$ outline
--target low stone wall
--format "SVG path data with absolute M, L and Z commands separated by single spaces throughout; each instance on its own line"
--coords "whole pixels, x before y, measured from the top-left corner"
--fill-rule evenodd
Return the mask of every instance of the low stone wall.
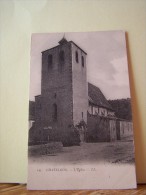
M 29 146 L 28 149 L 28 155 L 31 156 L 37 156 L 51 154 L 57 153 L 62 151 L 63 147 L 62 143 L 60 142 L 52 142 L 50 143 L 38 145 Z

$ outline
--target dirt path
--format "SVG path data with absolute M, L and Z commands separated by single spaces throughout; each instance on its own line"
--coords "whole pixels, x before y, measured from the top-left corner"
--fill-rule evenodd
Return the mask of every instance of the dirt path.
M 42 162 L 47 163 L 45 162 L 56 163 L 60 163 L 83 164 L 87 164 L 90 162 L 95 162 L 93 163 L 100 162 L 120 163 L 134 163 L 134 157 L 133 142 L 131 141 L 124 141 L 126 142 L 122 142 L 102 143 L 84 143 L 80 146 L 64 147 L 62 152 L 54 154 L 42 155 L 38 157 L 31 157 L 30 156 L 29 161 L 38 162 Z

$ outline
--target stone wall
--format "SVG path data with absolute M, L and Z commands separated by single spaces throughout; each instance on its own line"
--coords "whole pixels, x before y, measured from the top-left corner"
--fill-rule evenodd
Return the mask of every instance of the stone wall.
M 127 121 L 115 118 L 103 117 L 102 117 L 98 115 L 92 115 L 88 113 L 87 124 L 87 141 L 91 142 L 93 141 L 98 142 L 102 141 L 103 143 L 104 141 L 106 142 L 120 140 L 133 140 L 133 125 L 131 121 Z
M 68 126 L 73 125 L 77 125 L 75 124 L 79 123 L 83 118 L 86 123 L 87 121 L 88 95 L 87 81 L 86 70 L 86 56 L 85 52 L 72 42 L 66 42 L 65 44 L 61 44 L 57 46 L 46 51 L 42 52 L 42 70 L 41 89 L 41 93 L 42 111 L 41 109 L 42 117 L 41 116 L 42 124 L 42 129 L 46 128 L 50 126 L 54 129 L 56 129 L 56 133 L 62 134 L 62 137 L 67 137 L 67 134 L 71 134 L 68 131 Z M 56 114 L 57 112 L 56 120 L 54 120 L 53 113 L 54 105 L 56 108 Z M 60 54 L 64 51 L 63 60 L 60 58 Z M 78 63 L 76 60 L 76 52 L 78 52 Z
M 110 124 L 109 119 L 105 118 L 106 117 L 101 117 L 97 115 L 92 115 L 88 114 L 87 117 L 87 141 L 90 142 L 107 142 L 111 141 L 110 132 L 111 134 L 110 129 Z
M 73 103 L 73 115 L 74 125 L 78 124 L 82 119 L 87 123 L 87 118 L 88 100 L 88 88 L 86 70 L 86 54 L 78 47 L 73 43 L 71 44 L 72 54 L 72 77 Z M 76 51 L 78 55 L 78 61 L 76 61 Z M 84 59 L 84 64 L 82 64 L 82 59 Z
M 53 126 L 53 128 L 57 128 L 60 134 L 61 133 L 67 129 L 67 126 L 73 123 L 72 118 L 73 120 L 73 112 L 72 107 L 73 109 L 72 92 L 72 66 L 71 61 L 72 57 L 71 52 L 71 43 L 68 42 L 68 43 L 55 47 L 46 51 L 42 52 L 42 78 L 41 83 L 42 105 L 42 120 L 43 128 L 49 126 Z M 56 107 L 57 113 L 56 120 L 54 119 L 53 114 L 54 104 Z M 52 54 L 52 63 L 51 67 L 49 67 L 48 56 Z M 60 55 L 61 52 L 64 52 L 64 60 L 61 60 Z

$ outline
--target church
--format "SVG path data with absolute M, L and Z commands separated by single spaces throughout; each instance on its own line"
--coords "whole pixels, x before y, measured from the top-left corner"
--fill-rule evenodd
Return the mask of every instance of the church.
M 60 141 L 65 145 L 74 145 L 80 142 L 112 141 L 113 140 L 120 139 L 120 129 L 117 125 L 118 121 L 115 116 L 115 112 L 104 96 L 100 89 L 87 81 L 87 53 L 75 43 L 72 41 L 67 41 L 64 36 L 58 43 L 58 45 L 52 48 L 42 51 L 41 87 L 41 95 L 35 96 L 35 102 L 31 102 L 30 111 L 30 121 L 34 121 L 29 130 L 29 142 L 35 142 Z M 33 106 L 33 112 L 31 111 Z

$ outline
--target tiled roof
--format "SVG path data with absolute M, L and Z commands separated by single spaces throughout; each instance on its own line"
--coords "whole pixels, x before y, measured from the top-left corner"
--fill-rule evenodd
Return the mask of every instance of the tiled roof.
M 90 83 L 88 83 L 88 90 L 89 102 L 94 104 L 95 105 L 110 109 L 111 110 L 113 110 L 112 106 L 110 105 L 105 97 L 99 88 Z

